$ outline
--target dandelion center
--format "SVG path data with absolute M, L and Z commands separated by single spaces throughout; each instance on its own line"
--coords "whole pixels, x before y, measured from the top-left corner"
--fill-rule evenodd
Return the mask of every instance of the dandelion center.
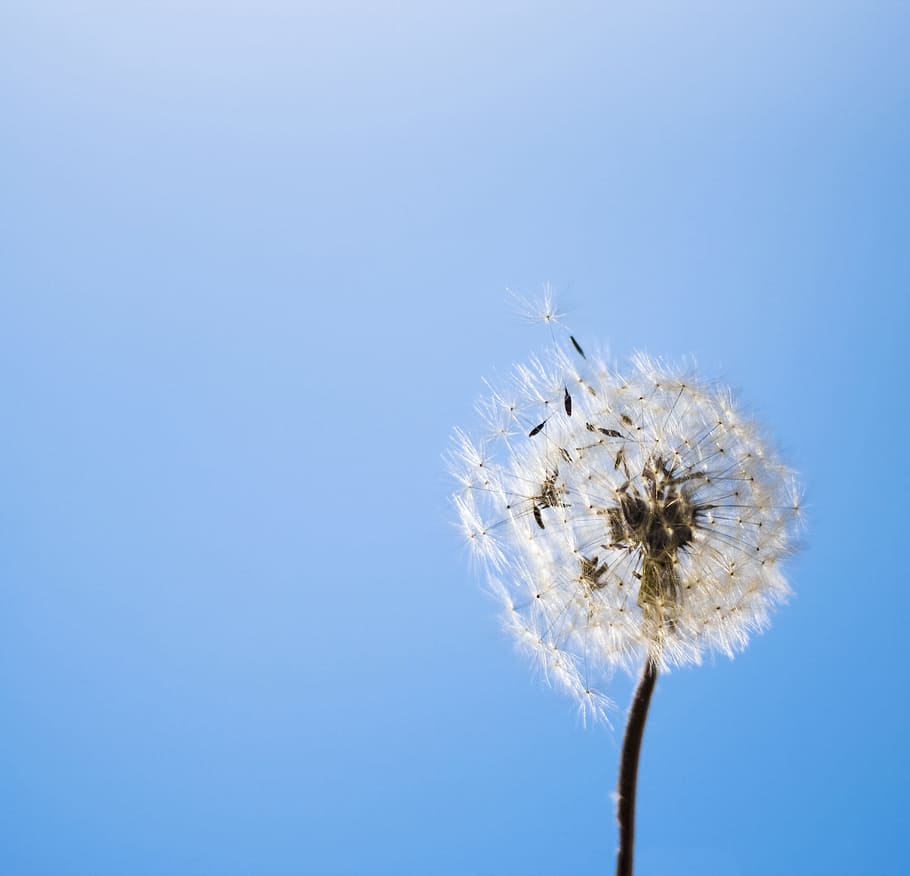
M 638 603 L 651 620 L 672 625 L 680 596 L 679 576 L 676 569 L 679 551 L 691 543 L 700 508 L 693 498 L 691 485 L 703 476 L 696 472 L 677 474 L 664 458 L 655 456 L 648 460 L 635 484 L 629 478 L 617 490 L 618 504 L 607 510 L 613 541 L 609 546 L 637 553 L 640 560 Z
M 639 487 L 627 481 L 617 489 L 619 500 L 618 505 L 608 509 L 613 541 L 611 547 L 639 549 L 644 557 L 656 562 L 671 561 L 678 550 L 691 542 L 699 508 L 683 483 L 693 480 L 694 474 L 687 474 L 677 477 L 662 458 L 648 462 L 641 475 Z

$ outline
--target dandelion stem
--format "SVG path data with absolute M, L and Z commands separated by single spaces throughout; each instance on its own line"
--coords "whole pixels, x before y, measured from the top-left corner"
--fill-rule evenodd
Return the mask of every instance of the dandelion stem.
M 648 657 L 635 691 L 628 717 L 624 738 L 619 773 L 617 815 L 619 827 L 619 848 L 617 862 L 616 876 L 633 876 L 634 826 L 638 765 L 644 729 L 651 697 L 655 686 L 658 671 L 654 662 Z

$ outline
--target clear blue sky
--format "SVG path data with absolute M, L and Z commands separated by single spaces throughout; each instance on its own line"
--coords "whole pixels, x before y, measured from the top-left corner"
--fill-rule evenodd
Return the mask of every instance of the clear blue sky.
M 535 679 L 506 638 L 457 537 L 442 456 L 454 425 L 471 423 L 482 376 L 502 373 L 548 340 L 510 315 L 505 287 L 532 294 L 552 282 L 580 339 L 605 342 L 620 359 L 639 347 L 671 358 L 693 353 L 705 373 L 726 378 L 770 428 L 807 487 L 807 547 L 789 567 L 796 597 L 742 656 L 660 679 L 645 740 L 640 789 L 638 874 L 900 874 L 906 868 L 907 708 L 907 357 L 910 278 L 910 14 L 903 3 L 523 3 L 59 2 L 8 0 L 0 10 L 0 743 L 0 870 L 5 874 L 609 874 L 616 848 L 612 801 L 623 713 L 615 731 L 581 728 L 570 702 Z M 612 696 L 625 708 L 630 682 L 618 678 Z

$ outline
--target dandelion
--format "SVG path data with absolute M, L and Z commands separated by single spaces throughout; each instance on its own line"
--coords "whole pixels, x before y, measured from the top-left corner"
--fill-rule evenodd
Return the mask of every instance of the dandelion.
M 458 430 L 450 468 L 460 484 L 455 500 L 465 538 L 504 607 L 506 626 L 551 682 L 572 694 L 585 718 L 605 719 L 610 705 L 604 691 L 614 670 L 643 668 L 626 729 L 619 783 L 620 856 L 618 873 L 630 873 L 638 750 L 657 673 L 700 661 L 710 652 L 732 655 L 746 646 L 750 635 L 767 627 L 772 609 L 790 593 L 779 564 L 794 548 L 799 509 L 798 491 L 792 473 L 777 460 L 754 423 L 740 414 L 729 391 L 639 354 L 623 371 L 609 366 L 600 355 L 588 355 L 574 335 L 567 342 L 515 369 L 511 382 L 477 404 L 484 429 L 477 438 Z M 559 316 L 548 297 L 544 308 L 555 323 Z

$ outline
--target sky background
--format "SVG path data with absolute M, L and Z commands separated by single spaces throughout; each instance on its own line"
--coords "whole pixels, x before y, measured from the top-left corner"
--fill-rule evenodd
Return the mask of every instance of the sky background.
M 582 727 L 572 702 L 543 684 L 500 631 L 496 605 L 471 570 L 455 527 L 443 457 L 454 425 L 472 426 L 483 377 L 499 375 L 549 342 L 546 331 L 515 318 L 505 288 L 536 296 L 548 281 L 581 343 L 605 343 L 620 361 L 638 348 L 674 359 L 692 353 L 706 375 L 724 378 L 776 436 L 781 455 L 803 474 L 808 520 L 804 551 L 788 566 L 796 596 L 743 654 L 660 679 L 645 738 L 639 791 L 637 874 L 899 874 L 906 868 L 907 706 L 907 295 L 910 288 L 910 12 L 904 3 L 521 3 L 61 2 L 7 0 L 0 7 L 0 812 L 0 872 L 18 874 L 610 874 L 616 843 L 612 797 L 630 680 L 615 679 L 615 729 Z

